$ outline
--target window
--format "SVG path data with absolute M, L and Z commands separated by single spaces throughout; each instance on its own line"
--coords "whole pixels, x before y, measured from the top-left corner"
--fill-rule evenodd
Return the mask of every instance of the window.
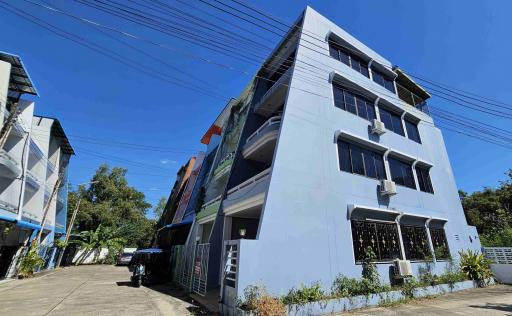
M 388 90 L 394 93 L 395 93 L 394 80 L 390 78 L 378 71 L 372 68 L 372 75 L 373 81 L 384 87 Z
M 330 56 L 342 62 L 348 66 L 352 68 L 358 72 L 369 78 L 368 64 L 359 57 L 349 52 L 343 48 L 334 44 L 330 43 L 329 46 L 329 50 Z
M 401 232 L 405 254 L 407 260 L 424 260 L 428 254 L 430 256 L 430 249 L 427 235 L 425 227 L 419 226 L 401 225 Z
M 381 107 L 380 109 L 379 107 L 380 118 L 381 120 L 384 124 L 386 128 L 387 129 L 392 131 L 400 135 L 405 136 L 400 116 L 389 111 Z
M 404 120 L 405 124 L 408 138 L 416 142 L 421 144 L 421 140 L 419 134 L 418 127 L 417 129 L 417 124 L 407 119 Z
M 403 162 L 399 160 L 390 157 L 388 158 L 392 180 L 397 184 L 405 186 L 414 189 L 416 189 L 412 168 L 411 164 Z
M 340 170 L 347 172 L 363 175 L 375 179 L 383 179 L 386 177 L 383 159 L 382 155 L 380 154 L 354 144 L 343 141 L 338 141 L 338 146 Z
M 374 103 L 364 97 L 353 93 L 343 88 L 333 84 L 334 102 L 335 106 L 339 108 L 357 115 L 365 119 L 370 121 L 376 118 Z
M 431 181 L 429 174 L 429 170 L 426 168 L 418 166 L 415 167 L 418 181 L 419 187 L 421 191 L 430 193 L 434 193 L 433 187 Z
M 376 255 L 378 261 L 391 261 L 401 257 L 400 243 L 397 226 L 395 223 L 378 222 L 358 220 L 352 220 L 352 233 L 355 262 L 361 262 L 364 260 L 367 247 L 370 247 Z
M 431 227 L 430 229 L 429 227 L 433 247 L 436 259 L 449 259 L 450 255 L 450 254 L 447 241 L 445 232 L 443 228 L 437 228 Z

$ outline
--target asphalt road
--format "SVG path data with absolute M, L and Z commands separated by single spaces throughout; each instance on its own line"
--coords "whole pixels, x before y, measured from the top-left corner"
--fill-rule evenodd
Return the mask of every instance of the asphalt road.
M 129 286 L 129 279 L 131 274 L 126 267 L 120 267 L 104 265 L 94 265 L 90 266 L 68 267 L 43 276 L 31 279 L 17 280 L 0 283 L 0 315 L 142 315 L 190 315 L 203 314 L 198 307 L 186 301 L 186 295 L 178 289 L 172 289 L 170 285 L 160 285 L 150 288 L 143 287 L 137 288 Z

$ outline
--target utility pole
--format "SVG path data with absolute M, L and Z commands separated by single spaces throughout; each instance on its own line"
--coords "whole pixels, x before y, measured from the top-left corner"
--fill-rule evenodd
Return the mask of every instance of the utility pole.
M 69 239 L 76 216 L 78 212 L 81 201 L 80 197 L 77 202 L 71 219 L 67 228 L 65 240 L 66 245 L 69 240 Z M 65 250 L 67 246 L 65 246 L 65 247 L 61 249 L 58 259 L 57 259 L 55 267 L 59 267 Z
M 36 244 L 40 244 L 42 234 L 47 217 L 48 211 L 50 207 L 51 203 L 57 192 L 59 187 L 62 180 L 61 176 L 60 174 L 55 184 L 51 195 L 46 206 L 45 207 L 41 224 L 41 229 L 40 229 L 36 239 Z
M 18 114 L 17 111 L 18 106 L 18 102 L 13 102 L 9 116 L 6 121 L 5 124 L 0 131 L 0 150 L 4 145 L 7 140 L 9 134 L 16 119 Z

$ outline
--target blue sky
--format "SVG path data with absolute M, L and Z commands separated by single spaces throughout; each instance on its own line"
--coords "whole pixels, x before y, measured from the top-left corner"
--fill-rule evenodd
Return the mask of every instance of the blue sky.
M 36 114 L 59 117 L 77 153 L 71 164 L 70 181 L 75 184 L 88 181 L 96 168 L 101 162 L 127 167 L 129 183 L 144 192 L 151 204 L 169 193 L 179 166 L 202 147 L 199 140 L 224 105 L 224 97 L 238 96 L 251 76 L 186 57 L 171 50 L 124 38 L 112 33 L 107 36 L 90 26 L 19 0 L 6 2 L 55 25 L 112 50 L 126 60 L 136 60 L 145 66 L 146 72 L 137 71 L 28 22 L 0 8 L 1 50 L 21 56 L 40 94 L 36 107 Z M 512 45 L 510 39 L 512 2 L 506 1 L 334 1 L 265 1 L 249 1 L 291 24 L 308 4 L 395 64 L 408 71 L 460 89 L 506 102 L 512 103 L 510 84 Z M 512 167 L 512 154 L 510 150 L 444 130 L 445 140 L 459 188 L 472 192 L 486 186 L 496 186 L 506 170 Z M 49 4 L 81 16 L 134 33 L 176 49 L 202 56 L 253 74 L 259 65 L 236 60 L 109 16 L 74 2 L 65 0 L 47 0 Z M 505 128 L 511 126 L 507 121 L 472 112 L 434 97 L 430 104 Z M 162 73 L 178 77 L 181 83 L 192 81 L 191 76 L 201 79 L 195 83 L 213 91 L 217 97 L 212 97 L 162 81 Z M 254 38 L 273 48 L 278 38 L 266 32 L 245 26 Z M 152 151 L 115 146 L 87 138 L 155 146 Z M 164 62 L 160 62 L 129 48 L 124 43 L 134 45 Z M 200 2 L 189 0 L 190 5 L 220 15 Z M 172 0 L 165 1 L 181 8 L 191 10 Z M 170 67 L 178 68 L 190 75 L 184 76 Z M 260 50 L 259 54 L 268 55 L 268 51 Z M 233 18 L 222 17 L 235 23 Z

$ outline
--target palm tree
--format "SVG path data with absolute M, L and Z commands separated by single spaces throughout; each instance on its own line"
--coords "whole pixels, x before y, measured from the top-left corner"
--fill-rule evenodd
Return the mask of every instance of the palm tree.
M 121 250 L 126 242 L 126 240 L 118 236 L 120 229 L 115 229 L 117 228 L 103 226 L 100 224 L 95 230 L 83 231 L 80 234 L 80 240 L 75 241 L 83 252 L 82 254 L 75 263 L 76 266 L 84 261 L 90 254 L 94 252 L 93 262 L 96 262 L 102 249 L 106 248 L 110 251 L 117 251 Z

